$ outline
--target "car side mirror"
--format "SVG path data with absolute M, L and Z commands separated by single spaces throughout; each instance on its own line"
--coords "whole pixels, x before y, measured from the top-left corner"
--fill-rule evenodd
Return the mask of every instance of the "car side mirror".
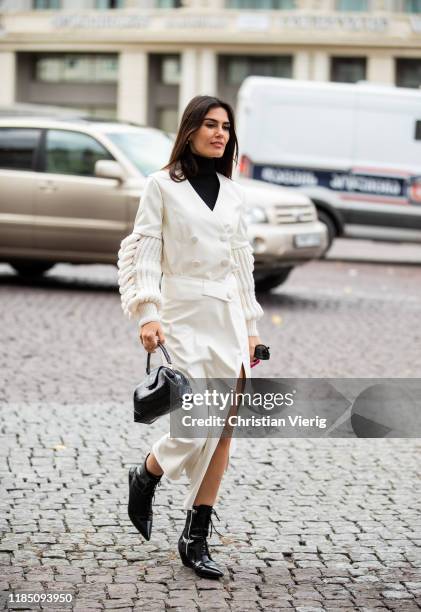
M 98 160 L 95 164 L 94 170 L 95 176 L 103 178 L 114 179 L 120 182 L 124 180 L 124 175 L 123 170 L 121 166 L 117 161 L 109 160 Z

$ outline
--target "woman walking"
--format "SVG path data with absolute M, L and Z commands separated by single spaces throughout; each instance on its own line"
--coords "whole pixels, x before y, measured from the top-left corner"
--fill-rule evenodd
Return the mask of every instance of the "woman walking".
M 253 271 L 253 256 L 244 218 L 244 194 L 242 188 L 231 180 L 233 163 L 237 161 L 237 140 L 232 109 L 227 103 L 211 96 L 195 96 L 184 111 L 168 165 L 148 177 L 132 233 L 122 241 L 118 261 L 122 307 L 127 316 L 138 319 L 140 340 L 147 352 L 155 352 L 158 342 L 166 345 L 175 366 L 189 378 L 228 378 L 237 380 L 237 387 L 250 377 L 255 345 L 260 344 L 256 323 L 264 313 L 255 298 Z M 152 504 L 155 490 L 163 474 L 176 481 L 185 472 L 189 481 L 189 490 L 184 502 L 186 521 L 178 546 L 182 562 L 203 577 L 218 578 L 223 575 L 222 569 L 210 556 L 207 539 L 217 493 L 229 459 L 231 437 L 173 438 L 167 433 L 153 444 L 142 465 L 129 469 L 129 517 L 145 539 L 150 540 L 153 519 Z

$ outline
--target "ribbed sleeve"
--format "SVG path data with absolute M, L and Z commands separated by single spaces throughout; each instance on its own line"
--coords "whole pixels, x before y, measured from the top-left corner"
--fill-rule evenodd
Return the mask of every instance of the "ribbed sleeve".
M 264 314 L 262 309 L 256 299 L 254 279 L 253 275 L 254 261 L 253 253 L 251 245 L 247 244 L 248 245 L 232 249 L 233 259 L 236 265 L 233 272 L 237 280 L 243 311 L 245 316 L 248 333 L 249 336 L 258 336 L 257 322 Z
M 135 231 L 122 241 L 118 255 L 118 275 L 119 289 L 121 296 L 121 303 L 124 314 L 129 318 L 138 319 L 139 326 L 151 321 L 160 321 L 159 310 L 162 302 L 160 290 L 162 245 L 162 239 L 150 236 L 145 236 Z

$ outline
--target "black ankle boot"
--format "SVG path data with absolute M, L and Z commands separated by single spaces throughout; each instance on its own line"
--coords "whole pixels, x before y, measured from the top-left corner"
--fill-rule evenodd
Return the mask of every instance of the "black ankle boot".
M 184 565 L 193 569 L 198 576 L 208 578 L 220 578 L 224 573 L 217 563 L 211 559 L 206 538 L 208 537 L 209 523 L 213 529 L 212 516 L 213 512 L 219 518 L 212 506 L 203 505 L 193 506 L 193 509 L 187 511 L 186 523 L 178 543 L 178 548 L 181 559 Z
M 129 491 L 128 514 L 131 521 L 138 531 L 144 536 L 146 540 L 150 540 L 153 521 L 153 516 L 152 505 L 155 493 L 156 486 L 160 484 L 161 476 L 155 476 L 149 473 L 146 468 L 146 457 L 143 465 L 136 467 L 136 466 L 129 468 Z

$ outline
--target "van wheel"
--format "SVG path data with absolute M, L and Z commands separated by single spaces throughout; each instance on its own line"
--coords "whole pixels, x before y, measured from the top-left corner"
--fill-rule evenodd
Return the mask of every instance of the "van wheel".
M 256 281 L 255 286 L 257 292 L 267 292 L 271 290 L 284 283 L 293 269 L 292 267 L 288 268 L 285 268 L 279 271 L 275 274 L 269 275 Z
M 325 225 L 327 230 L 327 245 L 320 257 L 324 257 L 332 245 L 334 239 L 337 235 L 337 231 L 335 223 L 330 215 L 325 212 L 321 210 L 317 209 L 317 213 L 319 221 Z
M 25 277 L 38 276 L 43 274 L 54 266 L 54 263 L 50 262 L 45 262 L 19 261 L 11 261 L 10 264 L 18 274 Z

